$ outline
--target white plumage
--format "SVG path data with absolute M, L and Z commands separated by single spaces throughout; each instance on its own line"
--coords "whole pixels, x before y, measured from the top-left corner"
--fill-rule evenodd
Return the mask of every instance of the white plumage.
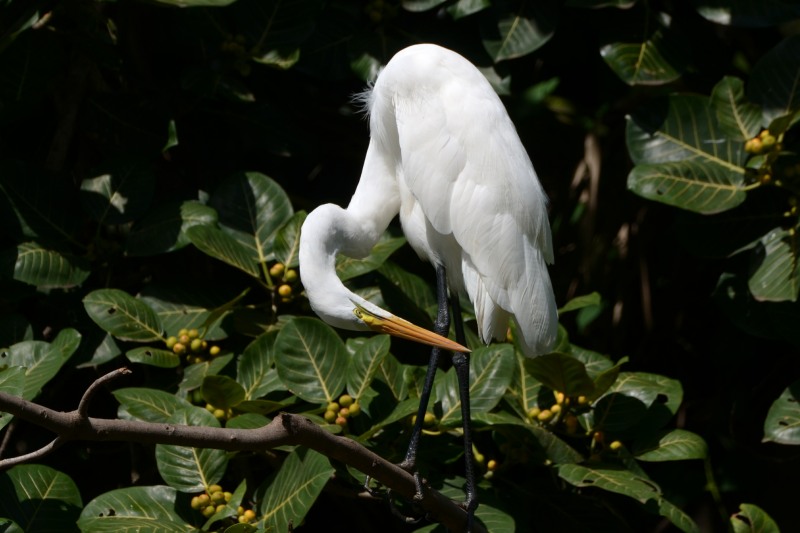
M 353 312 L 357 307 L 382 321 L 396 317 L 354 295 L 335 277 L 334 260 L 337 252 L 356 257 L 366 255 L 398 212 L 408 242 L 423 259 L 445 267 L 451 291 L 466 294 L 474 305 L 480 337 L 485 341 L 505 338 L 509 316 L 515 318 L 526 355 L 533 356 L 551 351 L 557 335 L 557 311 L 546 264 L 554 260 L 544 193 L 528 156 L 505 109 L 487 80 L 472 64 L 458 54 L 435 45 L 425 44 L 407 47 L 392 58 L 364 99 L 369 113 L 371 138 L 359 184 L 346 210 L 327 204 L 310 213 L 303 227 L 300 248 L 301 277 L 313 309 L 325 322 L 350 329 L 377 329 Z

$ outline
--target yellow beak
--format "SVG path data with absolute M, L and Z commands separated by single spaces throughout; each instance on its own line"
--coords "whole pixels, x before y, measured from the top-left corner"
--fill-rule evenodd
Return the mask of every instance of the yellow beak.
M 361 308 L 355 310 L 356 315 L 364 321 L 369 327 L 375 331 L 388 334 L 393 336 L 452 351 L 466 353 L 470 353 L 471 350 L 447 338 L 420 327 L 399 317 L 391 315 L 388 317 L 378 317 Z

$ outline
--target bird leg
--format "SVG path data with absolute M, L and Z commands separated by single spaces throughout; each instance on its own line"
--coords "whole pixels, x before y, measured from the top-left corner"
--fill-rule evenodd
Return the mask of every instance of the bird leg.
M 468 517 L 466 532 L 470 533 L 474 520 L 474 514 L 478 504 L 475 477 L 471 430 L 469 368 L 469 359 L 466 354 L 454 351 L 452 359 L 457 378 L 461 405 L 464 448 L 466 488 L 466 498 L 464 504 Z M 465 339 L 460 305 L 456 296 L 452 303 L 456 337 L 457 342 L 464 345 Z

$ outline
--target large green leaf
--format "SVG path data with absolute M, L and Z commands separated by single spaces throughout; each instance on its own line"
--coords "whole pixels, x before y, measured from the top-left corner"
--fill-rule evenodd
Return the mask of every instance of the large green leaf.
M 750 100 L 762 107 L 765 119 L 769 122 L 777 118 L 800 110 L 800 35 L 795 34 L 788 37 L 762 57 L 754 67 L 748 83 L 748 96 Z
M 90 292 L 83 300 L 84 306 L 90 317 L 96 324 L 109 333 L 120 339 L 144 342 L 162 340 L 162 326 L 158 316 L 149 305 L 118 289 L 100 289 Z
M 639 476 L 627 470 L 613 467 L 609 465 L 589 467 L 573 463 L 571 464 L 561 464 L 556 466 L 559 477 L 574 486 L 579 487 L 592 487 L 624 495 L 632 498 L 643 504 L 652 499 L 660 499 L 661 491 L 657 485 L 648 479 Z
M 739 511 L 731 516 L 730 520 L 732 529 L 734 533 L 780 533 L 780 529 L 774 520 L 761 508 L 753 504 L 742 503 L 739 507 Z
M 595 388 L 594 383 L 587 373 L 584 364 L 574 357 L 561 353 L 550 353 L 535 358 L 525 365 L 531 375 L 543 384 L 553 390 L 562 392 L 567 396 L 591 395 Z
M 800 381 L 796 381 L 784 390 L 780 396 L 771 405 L 764 423 L 764 442 L 773 442 L 796 445 L 800 444 Z
M 382 359 L 375 377 L 386 384 L 394 397 L 396 401 L 402 401 L 406 399 L 408 395 L 408 384 L 404 377 L 403 367 L 391 353 Z
M 695 433 L 680 429 L 674 429 L 661 432 L 653 437 L 637 442 L 634 447 L 634 454 L 638 460 L 655 462 L 692 459 L 704 459 L 707 455 L 708 450 L 705 441 Z
M 791 0 L 759 0 L 755 2 L 748 0 L 694 0 L 698 12 L 707 19 L 718 24 L 746 27 L 764 27 L 775 26 L 792 19 L 800 17 L 800 6 Z
M 120 224 L 132 221 L 142 215 L 149 207 L 155 186 L 155 177 L 149 165 L 141 161 L 121 160 L 112 162 L 97 170 L 94 177 L 83 179 L 80 188 L 80 199 L 84 208 L 93 219 L 102 224 Z
M 430 10 L 446 2 L 448 0 L 402 0 L 401 4 L 404 9 L 408 11 L 415 12 L 422 12 Z
M 355 259 L 342 255 L 338 255 L 336 259 L 336 267 L 337 275 L 341 280 L 346 281 L 350 279 L 370 272 L 380 267 L 388 258 L 393 253 L 407 241 L 402 237 L 391 237 L 388 233 L 384 233 L 381 237 L 368 256 L 361 259 Z
M 8 366 L 4 363 L 5 366 L 0 371 L 0 392 L 16 396 L 22 396 L 24 388 L 25 372 L 25 368 L 18 366 Z M 0 411 L 0 430 L 13 419 L 11 414 Z
M 244 388 L 247 400 L 254 400 L 261 397 L 274 390 L 282 388 L 277 372 L 273 365 L 275 357 L 275 342 L 277 338 L 277 331 L 270 331 L 259 336 L 247 346 L 237 362 L 237 382 Z
M 752 268 L 753 272 L 748 281 L 748 286 L 754 298 L 759 301 L 796 301 L 800 290 L 800 254 L 797 230 L 793 228 L 787 229 L 780 227 L 774 229 L 762 237 L 750 257 L 753 264 Z
M 575 297 L 568 301 L 565 305 L 558 309 L 559 317 L 565 313 L 574 311 L 589 307 L 601 305 L 602 301 L 600 294 L 597 292 L 593 292 L 588 294 Z
M 42 288 L 71 288 L 84 282 L 91 273 L 87 261 L 74 255 L 45 248 L 34 242 L 25 242 L 14 248 L 0 252 L 0 278 L 13 279 Z
M 79 491 L 72 479 L 65 474 L 44 465 L 18 465 L 5 472 L 0 473 L 0 492 L 3 496 L 0 500 L 0 516 L 11 519 L 25 532 L 74 532 L 74 525 L 80 514 L 82 503 Z
M 658 510 L 660 515 L 668 519 L 677 528 L 686 533 L 701 533 L 700 527 L 683 511 L 672 503 L 665 499 L 661 499 L 658 503 Z
M 272 251 L 275 232 L 292 216 L 293 212 L 289 198 L 281 187 L 269 177 L 256 172 L 245 172 L 236 174 L 222 182 L 212 194 L 209 205 L 217 210 L 220 226 L 225 233 L 237 241 L 245 249 L 256 264 L 265 263 L 273 258 Z
M 720 130 L 729 138 L 744 141 L 754 137 L 760 131 L 762 118 L 761 111 L 758 106 L 746 100 L 743 81 L 737 77 L 727 76 L 721 79 L 714 88 L 711 95 L 711 103 L 714 109 Z
M 470 409 L 475 412 L 487 412 L 494 408 L 504 395 L 512 379 L 515 365 L 515 359 L 513 347 L 508 344 L 496 344 L 475 349 L 468 357 L 470 369 L 469 378 Z M 443 377 L 435 382 L 436 398 L 442 402 L 442 415 L 440 419 L 442 423 L 454 423 L 461 420 L 461 404 L 457 376 L 453 367 Z
M 736 173 L 744 173 L 743 165 L 746 154 L 743 149 L 743 143 L 726 138 L 721 133 L 717 124 L 716 115 L 710 106 L 708 97 L 684 94 L 670 95 L 667 101 L 658 101 L 648 106 L 644 106 L 628 117 L 626 132 L 627 145 L 631 157 L 636 164 L 645 163 L 661 163 L 687 161 L 718 167 Z
M 187 410 L 193 407 L 189 402 L 166 392 L 150 388 L 122 388 L 112 392 L 119 403 L 118 414 L 119 418 L 129 420 L 141 420 L 149 422 L 166 422 L 171 419 L 176 412 Z
M 151 256 L 177 250 L 186 246 L 191 242 L 186 233 L 188 229 L 196 225 L 214 225 L 217 221 L 217 214 L 215 210 L 195 200 L 168 203 L 150 210 L 146 216 L 132 226 L 126 242 L 126 251 L 129 256 Z
M 412 322 L 428 329 L 432 328 L 432 319 L 438 308 L 435 292 L 431 285 L 419 276 L 408 272 L 391 261 L 387 261 L 378 270 L 384 278 L 378 278 L 382 296 L 393 312 Z
M 451 17 L 455 20 L 468 16 L 481 11 L 491 6 L 490 0 L 458 0 L 454 3 L 446 8 Z
M 665 35 L 666 30 L 658 29 L 646 41 L 633 43 L 621 42 L 612 43 L 602 47 L 600 52 L 603 59 L 622 80 L 629 85 L 657 85 L 669 83 L 680 77 L 686 64 Z
M 304 400 L 313 403 L 332 402 L 344 389 L 348 365 L 348 358 L 344 344 L 335 332 L 328 326 L 318 319 L 301 317 L 291 320 L 280 330 L 275 343 L 275 362 L 279 377 L 288 390 Z
M 205 340 L 209 341 L 227 338 L 227 333 L 222 327 L 222 321 L 229 314 L 228 310 L 222 308 L 231 302 L 235 303 L 243 294 L 231 298 L 231 292 L 217 285 L 204 287 L 202 291 L 198 291 L 194 285 L 185 285 L 175 282 L 168 285 L 152 283 L 147 285 L 141 293 L 139 299 L 144 302 L 156 312 L 167 335 L 177 336 L 180 329 L 198 329 Z
M 266 486 L 260 487 L 257 493 L 259 515 L 262 517 L 258 522 L 271 531 L 286 531 L 294 524 L 300 524 L 330 478 L 334 470 L 326 457 L 312 450 L 298 448 L 287 457 L 274 479 Z
M 746 197 L 743 174 L 718 165 L 712 165 L 690 161 L 681 161 L 655 164 L 640 164 L 633 168 L 628 177 L 627 187 L 640 196 L 699 213 L 712 214 L 734 208 L 743 202 Z
M 202 386 L 202 392 L 204 400 L 215 407 L 222 409 L 226 409 L 237 405 L 246 399 L 246 393 L 244 388 L 238 383 L 230 377 L 221 375 L 211 375 L 204 378 Z
M 663 405 L 672 416 L 676 413 L 682 401 L 683 393 L 681 385 L 679 381 L 659 375 L 641 372 L 621 372 L 618 378 L 608 392 L 619 392 L 636 398 L 649 408 L 655 404 Z
M 64 336 L 60 342 L 65 341 L 67 337 L 80 338 L 76 330 L 68 329 L 62 331 L 52 344 L 42 341 L 25 341 L 15 344 L 0 353 L 0 360 L 2 364 L 11 367 L 25 367 L 25 374 L 22 395 L 24 399 L 31 400 L 36 397 L 43 386 L 56 375 L 62 366 L 78 346 L 73 342 L 69 342 L 70 347 L 65 350 L 60 348 L 56 342 L 60 337 Z
M 171 445 L 157 444 L 155 452 L 155 457 L 159 473 L 168 485 L 182 492 L 198 492 L 219 481 L 225 473 L 228 461 L 228 455 L 224 450 L 202 449 Z M 167 423 L 194 426 L 220 427 L 218 420 L 206 409 L 193 406 L 176 412 L 167 420 Z
M 297 267 L 299 263 L 298 259 L 300 232 L 303 223 L 307 215 L 305 211 L 301 211 L 294 214 L 284 225 L 280 227 L 275 236 L 274 245 L 274 255 L 276 260 L 284 264 L 286 268 L 293 268 Z
M 113 490 L 99 496 L 87 504 L 83 510 L 77 523 L 83 533 L 188 533 L 198 531 L 195 527 L 185 522 L 178 511 L 177 505 L 178 495 L 175 489 L 165 486 L 152 486 L 148 487 L 132 487 Z
M 180 357 L 172 351 L 158 348 L 148 347 L 138 347 L 126 352 L 126 356 L 130 362 L 144 364 L 161 368 L 177 368 L 180 364 Z
M 203 252 L 232 266 L 254 277 L 259 277 L 258 258 L 251 249 L 227 233 L 216 227 L 208 225 L 196 225 L 187 229 L 186 234 L 193 244 Z
M 368 389 L 373 378 L 378 371 L 384 359 L 389 354 L 390 340 L 389 335 L 377 335 L 368 339 L 364 339 L 356 348 L 350 360 L 350 365 L 347 374 L 347 391 L 356 399 L 361 398 Z
M 531 2 L 523 3 L 521 8 L 504 1 L 493 2 L 495 8 L 490 11 L 491 16 L 484 17 L 484 22 L 481 26 L 481 34 L 483 46 L 495 63 L 500 61 L 519 57 L 529 54 L 544 45 L 553 35 L 558 19 L 558 11 L 557 4 L 552 2 Z

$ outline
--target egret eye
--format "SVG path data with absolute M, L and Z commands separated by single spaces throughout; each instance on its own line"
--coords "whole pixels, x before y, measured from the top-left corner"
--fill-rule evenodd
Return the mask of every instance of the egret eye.
M 353 311 L 356 317 L 363 320 L 363 313 L 361 309 L 357 307 L 353 310 Z

